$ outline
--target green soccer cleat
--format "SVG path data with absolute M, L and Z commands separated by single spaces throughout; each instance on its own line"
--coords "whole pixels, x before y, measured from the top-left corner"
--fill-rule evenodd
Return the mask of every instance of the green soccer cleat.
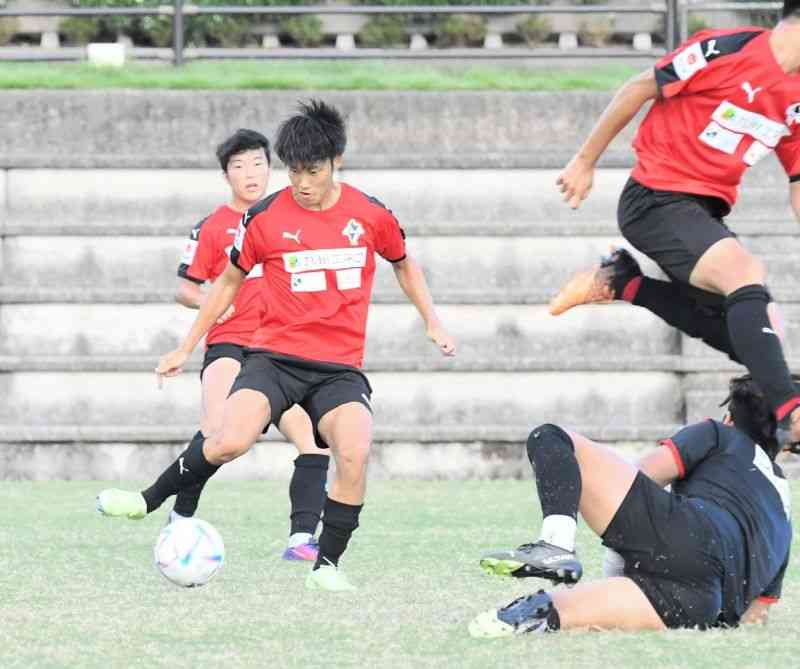
M 96 508 L 98 512 L 106 516 L 115 517 L 125 517 L 136 520 L 143 519 L 147 514 L 146 503 L 141 493 L 116 489 L 107 489 L 102 491 L 96 498 Z
M 317 569 L 312 571 L 308 576 L 306 580 L 306 588 L 310 590 L 321 590 L 337 592 L 348 591 L 353 591 L 357 589 L 335 565 L 322 565 Z

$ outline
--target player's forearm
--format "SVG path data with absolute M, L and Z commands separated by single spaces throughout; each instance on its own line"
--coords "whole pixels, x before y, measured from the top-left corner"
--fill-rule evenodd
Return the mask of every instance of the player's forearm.
M 577 158 L 594 165 L 617 135 L 631 122 L 647 101 L 656 97 L 658 91 L 652 71 L 647 71 L 630 80 L 618 91 L 593 128 L 589 136 L 577 153 Z
M 199 312 L 187 336 L 180 347 L 188 353 L 192 352 L 199 342 L 206 334 L 211 327 L 233 303 L 243 279 L 244 275 L 238 280 L 225 271 L 213 284 L 205 300 L 199 307 Z
M 440 326 L 440 322 L 434 306 L 433 299 L 423 272 L 419 266 L 411 258 L 406 258 L 399 266 L 395 266 L 395 274 L 399 284 L 405 294 L 420 314 L 428 330 Z
M 742 616 L 740 622 L 742 624 L 753 624 L 764 625 L 768 623 L 769 609 L 770 605 L 757 600 L 754 600 Z
M 200 309 L 206 298 L 206 294 L 200 285 L 186 280 L 182 280 L 176 292 L 175 299 L 181 305 L 191 309 Z
M 637 463 L 637 468 L 644 474 L 660 486 L 664 487 L 675 481 L 679 473 L 671 453 L 663 446 L 647 454 L 640 459 Z

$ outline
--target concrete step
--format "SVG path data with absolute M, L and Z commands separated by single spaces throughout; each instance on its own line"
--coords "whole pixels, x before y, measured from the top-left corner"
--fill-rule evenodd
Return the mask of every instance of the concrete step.
M 560 236 L 616 234 L 617 199 L 630 173 L 628 169 L 599 169 L 591 196 L 577 213 L 565 205 L 555 184 L 560 170 L 342 170 L 342 179 L 391 206 L 410 235 L 556 235 Z M 193 225 L 228 198 L 228 188 L 217 170 L 14 170 L 7 171 L 5 224 L 2 235 L 186 235 Z M 789 204 L 786 178 L 775 160 L 769 160 L 746 175 L 740 200 L 728 222 L 737 232 L 751 234 L 794 234 L 794 218 Z M 283 188 L 287 182 L 285 170 L 275 170 L 269 190 Z
M 182 242 L 179 238 L 139 237 L 37 237 L 7 237 L 2 243 L 2 268 L 4 277 L 0 301 L 15 302 L 130 302 L 163 301 L 173 294 Z M 435 298 L 440 302 L 465 303 L 545 303 L 574 271 L 596 264 L 611 244 L 624 244 L 620 237 L 584 237 L 568 239 L 545 237 L 426 237 L 409 240 L 408 253 L 422 264 Z M 766 263 L 769 269 L 769 285 L 777 300 L 798 300 L 795 280 L 797 259 L 800 255 L 800 237 L 756 237 L 743 240 L 749 249 Z M 379 302 L 400 302 L 405 300 L 388 263 L 379 260 L 375 284 L 375 299 Z M 651 276 L 662 275 L 654 263 L 637 253 L 644 271 Z M 57 248 L 58 262 L 53 262 L 53 250 Z
M 525 359 L 559 360 L 582 359 L 604 360 L 624 356 L 645 358 L 676 354 L 678 350 L 678 333 L 645 310 L 620 303 L 575 309 L 557 318 L 551 317 L 544 306 L 475 306 L 439 305 L 437 310 L 444 323 L 458 340 L 459 352 L 456 363 L 479 359 L 514 365 Z M 136 357 L 148 360 L 149 370 L 155 357 L 176 347 L 187 332 L 197 312 L 172 304 L 103 304 L 87 305 L 65 304 L 0 305 L 0 356 L 32 360 L 48 356 L 90 359 Z M 425 367 L 443 360 L 426 337 L 419 317 L 412 305 L 372 305 L 368 320 L 366 357 L 370 364 L 383 366 L 408 360 Z
M 489 429 L 523 429 L 534 423 L 558 421 L 566 424 L 607 426 L 612 429 L 629 429 L 643 424 L 660 425 L 679 423 L 683 414 L 683 399 L 678 378 L 674 374 L 657 372 L 605 373 L 476 373 L 454 372 L 413 373 L 371 373 L 376 424 L 400 430 L 432 429 L 446 436 L 450 427 L 465 431 Z M 153 373 L 132 373 L 19 372 L 0 374 L 0 392 L 7 400 L 0 405 L 0 424 L 26 425 L 41 428 L 64 425 L 86 428 L 102 425 L 136 426 L 196 425 L 200 400 L 200 387 L 196 374 L 184 374 L 170 381 L 163 390 L 157 390 Z

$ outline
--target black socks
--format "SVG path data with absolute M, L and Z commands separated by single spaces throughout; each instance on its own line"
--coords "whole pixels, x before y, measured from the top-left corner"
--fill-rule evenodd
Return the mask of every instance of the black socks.
M 320 519 L 322 510 L 326 497 L 325 487 L 326 483 L 330 458 L 326 455 L 318 454 L 301 454 L 294 461 L 295 468 L 289 487 L 289 493 L 291 505 L 291 534 L 300 533 L 314 534 Z
M 582 484 L 579 466 L 574 451 L 574 445 L 568 434 L 560 427 L 550 424 L 544 424 L 534 429 L 527 440 L 527 451 L 534 473 L 544 518 L 553 515 L 568 516 L 577 520 Z
M 189 488 L 179 491 L 176 497 L 173 509 L 175 513 L 185 517 L 192 517 L 195 513 L 198 506 L 200 497 L 206 481 L 202 481 Z M 198 431 L 191 440 L 204 439 L 202 432 Z
M 352 533 L 359 526 L 358 518 L 364 505 L 350 505 L 328 498 L 324 505 L 323 524 L 323 530 L 319 539 L 319 554 L 314 569 L 327 564 L 338 565 L 338 560 L 345 550 Z
M 763 285 L 747 285 L 731 293 L 726 300 L 727 322 L 730 339 L 737 356 L 748 369 L 753 379 L 763 392 L 768 404 L 780 422 L 798 403 L 798 396 L 784 357 L 782 345 L 777 333 L 773 331 L 768 315 L 767 308 L 771 298 Z
M 202 433 L 198 432 L 187 448 L 159 477 L 153 485 L 142 492 L 147 505 L 147 513 L 151 512 L 158 508 L 169 496 L 174 495 L 183 490 L 187 490 L 199 484 L 202 485 L 219 469 L 219 465 L 213 465 L 207 461 L 203 454 L 203 446 L 204 440 Z

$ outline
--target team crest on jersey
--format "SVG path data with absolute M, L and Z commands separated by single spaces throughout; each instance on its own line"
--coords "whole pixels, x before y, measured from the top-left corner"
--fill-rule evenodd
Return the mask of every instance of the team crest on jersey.
M 355 219 L 350 219 L 342 231 L 342 233 L 349 241 L 351 246 L 357 246 L 359 239 L 365 232 L 361 224 Z
M 791 128 L 795 124 L 800 125 L 800 102 L 796 102 L 789 106 L 786 112 L 786 125 Z

